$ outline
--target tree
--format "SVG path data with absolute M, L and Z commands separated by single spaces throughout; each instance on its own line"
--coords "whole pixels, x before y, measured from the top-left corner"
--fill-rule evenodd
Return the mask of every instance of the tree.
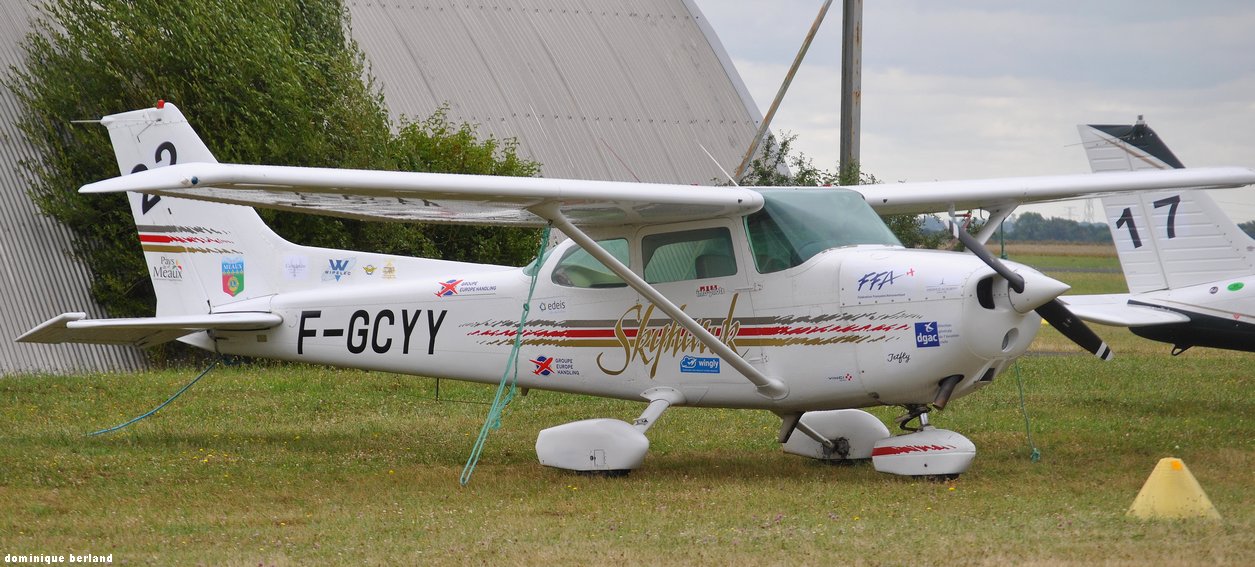
M 803 154 L 793 152 L 792 145 L 797 135 L 785 135 L 778 141 L 770 135 L 763 142 L 760 154 L 751 161 L 739 184 L 745 186 L 830 186 L 842 184 L 842 171 L 822 170 L 814 166 L 813 162 Z M 939 248 L 947 239 L 946 233 L 931 233 L 924 230 L 924 218 L 918 215 L 903 214 L 899 215 L 881 215 L 883 220 L 905 246 L 916 248 Z M 873 175 L 865 172 L 858 172 L 858 184 L 876 184 L 881 182 Z M 846 170 L 847 177 L 852 170 Z
M 150 106 L 160 97 L 178 102 L 209 146 L 223 162 L 525 175 L 536 175 L 539 165 L 517 157 L 514 142 L 477 141 L 473 126 L 451 124 L 442 110 L 423 122 L 405 123 L 394 136 L 382 97 L 367 72 L 363 53 L 347 34 L 349 15 L 341 0 L 231 0 L 186 2 L 163 0 L 46 0 L 31 33 L 24 39 L 25 67 L 11 70 L 4 82 L 25 108 L 19 125 L 41 157 L 24 164 L 31 181 L 31 194 L 42 210 L 73 230 L 75 251 L 94 273 L 92 294 L 111 316 L 151 315 L 155 302 L 131 216 L 123 195 L 85 198 L 76 192 L 80 185 L 119 174 L 105 130 L 97 125 L 72 125 L 70 121 Z M 304 215 L 266 212 L 267 221 L 281 235 L 304 244 L 337 248 L 355 247 L 383 253 L 422 254 L 461 260 L 483 253 L 492 261 L 523 263 L 534 239 L 519 239 L 520 231 L 372 223 Z
M 1108 243 L 1112 242 L 1108 225 L 1101 223 L 1082 223 L 1057 217 L 1045 218 L 1038 213 L 1028 212 L 1018 216 L 1006 232 L 1007 240 L 1030 241 L 1091 242 Z

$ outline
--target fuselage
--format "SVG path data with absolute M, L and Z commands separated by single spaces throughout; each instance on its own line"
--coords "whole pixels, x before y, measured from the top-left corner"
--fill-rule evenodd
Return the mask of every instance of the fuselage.
M 1031 342 L 1040 324 L 1036 314 L 1021 315 L 1008 307 L 990 269 L 968 254 L 911 250 L 895 246 L 865 245 L 825 250 L 793 268 L 762 274 L 756 268 L 744 239 L 737 239 L 732 268 L 724 267 L 715 275 L 652 284 L 759 370 L 786 383 L 789 395 L 775 401 L 762 396 L 736 371 L 629 287 L 590 279 L 577 282 L 562 272 L 580 252 L 569 240 L 558 245 L 540 266 L 514 369 L 505 369 L 531 282 L 529 270 L 486 266 L 392 281 L 356 273 L 354 283 L 278 294 L 222 307 L 218 311 L 269 311 L 283 316 L 282 326 L 264 331 L 217 333 L 216 348 L 228 353 L 496 384 L 506 371 L 516 373 L 519 386 L 635 400 L 648 388 L 667 387 L 683 392 L 687 405 L 801 411 L 931 402 L 944 378 L 962 376 L 954 396 L 961 396 L 987 383 Z M 633 237 L 628 255 L 637 267 L 639 238 Z M 735 230 L 735 222 L 713 221 L 709 224 Z M 354 265 L 384 265 L 365 257 Z
M 1255 350 L 1255 285 L 1248 285 L 1247 279 L 1232 278 L 1175 289 L 1148 292 L 1132 295 L 1129 303 L 1173 311 L 1189 317 L 1189 322 L 1147 326 L 1136 326 L 1129 328 L 1133 333 L 1148 339 L 1169 343 L 1181 348 L 1197 346 L 1228 349 L 1251 352 Z

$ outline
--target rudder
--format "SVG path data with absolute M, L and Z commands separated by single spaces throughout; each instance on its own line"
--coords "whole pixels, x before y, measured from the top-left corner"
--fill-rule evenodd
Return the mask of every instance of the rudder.
M 274 294 L 277 290 L 276 283 L 266 271 L 255 269 L 254 264 L 267 263 L 291 245 L 270 230 L 252 208 L 248 207 L 136 193 L 127 193 L 156 296 L 158 316 L 210 313 L 216 306 Z M 121 175 L 178 163 L 217 161 L 175 105 L 160 101 L 156 107 L 106 116 L 101 121 L 108 129 Z
M 1176 289 L 1249 274 L 1255 271 L 1255 242 L 1237 227 L 1205 191 L 1164 190 L 1137 194 L 1127 193 L 1103 197 L 1102 202 L 1130 292 L 1137 293 L 1167 289 Z M 1140 119 L 1132 126 L 1102 125 L 1083 125 L 1078 127 L 1093 172 L 1184 168 L 1182 164 L 1155 133 Z

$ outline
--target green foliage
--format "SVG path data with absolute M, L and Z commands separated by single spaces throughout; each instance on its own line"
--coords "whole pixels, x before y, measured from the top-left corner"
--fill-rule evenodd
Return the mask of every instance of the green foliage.
M 1113 242 L 1107 224 L 1082 224 L 1071 220 L 1055 217 L 1047 219 L 1038 213 L 1028 212 L 1018 216 L 1013 224 L 1009 222 L 1006 232 L 1006 240 L 1027 241 L 1090 242 L 1107 243 Z
M 763 141 L 759 155 L 752 160 L 738 183 L 743 186 L 819 186 L 852 185 L 853 177 L 857 176 L 857 184 L 877 184 L 881 182 L 873 175 L 859 170 L 857 166 L 840 168 L 836 171 L 819 169 L 803 154 L 794 152 L 791 146 L 797 135 L 786 135 L 778 141 L 770 136 Z M 917 215 L 882 215 L 883 220 L 905 246 L 916 248 L 938 248 L 945 240 L 947 235 L 923 231 L 924 219 Z
M 178 102 L 210 148 L 224 162 L 526 175 L 537 174 L 538 164 L 518 158 L 514 142 L 476 141 L 473 126 L 451 124 L 442 110 L 424 122 L 404 124 L 394 136 L 383 101 L 367 72 L 363 53 L 347 35 L 348 13 L 341 0 L 46 0 L 34 29 L 24 40 L 25 65 L 11 70 L 4 82 L 25 107 L 20 126 L 41 157 L 24 164 L 31 182 L 31 194 L 43 211 L 74 230 L 76 251 L 95 275 L 92 294 L 112 316 L 151 315 L 155 302 L 129 210 L 123 195 L 85 198 L 76 192 L 80 185 L 119 174 L 105 128 L 73 124 L 69 121 L 151 106 L 158 97 Z M 267 222 L 280 234 L 299 243 L 318 246 L 514 263 L 525 262 L 533 241 L 514 231 L 456 227 L 423 228 L 410 225 L 375 224 L 306 215 L 266 213 Z
M 456 126 L 447 119 L 447 107 L 442 107 L 423 122 L 404 121 L 388 146 L 386 168 L 398 170 L 530 177 L 539 174 L 539 163 L 519 158 L 516 140 L 499 141 L 495 139 L 478 140 L 474 126 L 464 123 Z M 525 263 L 535 252 L 537 233 L 534 229 L 449 225 L 391 225 L 377 232 L 388 234 L 393 239 L 389 246 L 363 239 L 358 245 L 377 245 L 380 252 L 438 257 L 443 259 L 517 265 Z

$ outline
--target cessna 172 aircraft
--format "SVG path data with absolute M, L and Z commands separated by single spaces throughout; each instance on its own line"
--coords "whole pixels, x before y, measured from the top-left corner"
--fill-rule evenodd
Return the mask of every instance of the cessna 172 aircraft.
M 160 103 L 155 107 L 105 117 L 122 176 L 83 186 L 82 193 L 127 192 L 159 304 L 154 318 L 87 320 L 82 312 L 61 314 L 24 334 L 21 341 L 152 345 L 172 339 L 221 353 L 497 383 L 518 338 L 518 386 L 649 402 L 635 422 L 592 418 L 542 430 L 535 447 L 541 464 L 578 471 L 627 471 L 641 466 L 649 445 L 645 434 L 670 405 L 769 410 L 783 418 L 779 439 L 789 452 L 827 460 L 871 458 L 877 470 L 903 475 L 954 476 L 969 468 L 976 447 L 961 434 L 928 426 L 928 412 L 987 385 L 1030 345 L 1044 318 L 1090 352 L 1107 359 L 1111 351 L 1056 298 L 1069 287 L 1025 266 L 996 260 L 980 244 L 989 234 L 959 235 L 976 254 L 904 249 L 876 214 L 983 208 L 1002 216 L 1021 203 L 1099 193 L 1238 186 L 1255 183 L 1255 171 L 1243 167 L 828 188 L 740 188 L 219 164 L 174 105 Z M 300 246 L 275 236 L 250 206 L 386 221 L 552 226 L 568 237 L 526 268 L 495 266 Z M 856 407 L 902 405 L 901 427 L 911 433 L 893 436 L 880 420 Z M 530 318 L 517 338 L 517 318 L 534 282 Z
M 1130 293 L 1092 296 L 1067 296 L 1062 298 L 1076 315 L 1091 322 L 1127 327 L 1139 336 L 1172 344 L 1174 356 L 1194 346 L 1255 351 L 1255 284 L 1255 262 L 1255 241 L 1231 221 L 1205 191 L 1160 191 L 1106 196 L 1101 199 Z M 1184 169 L 1184 165 L 1140 118 L 1135 125 L 1078 125 L 1093 172 Z

